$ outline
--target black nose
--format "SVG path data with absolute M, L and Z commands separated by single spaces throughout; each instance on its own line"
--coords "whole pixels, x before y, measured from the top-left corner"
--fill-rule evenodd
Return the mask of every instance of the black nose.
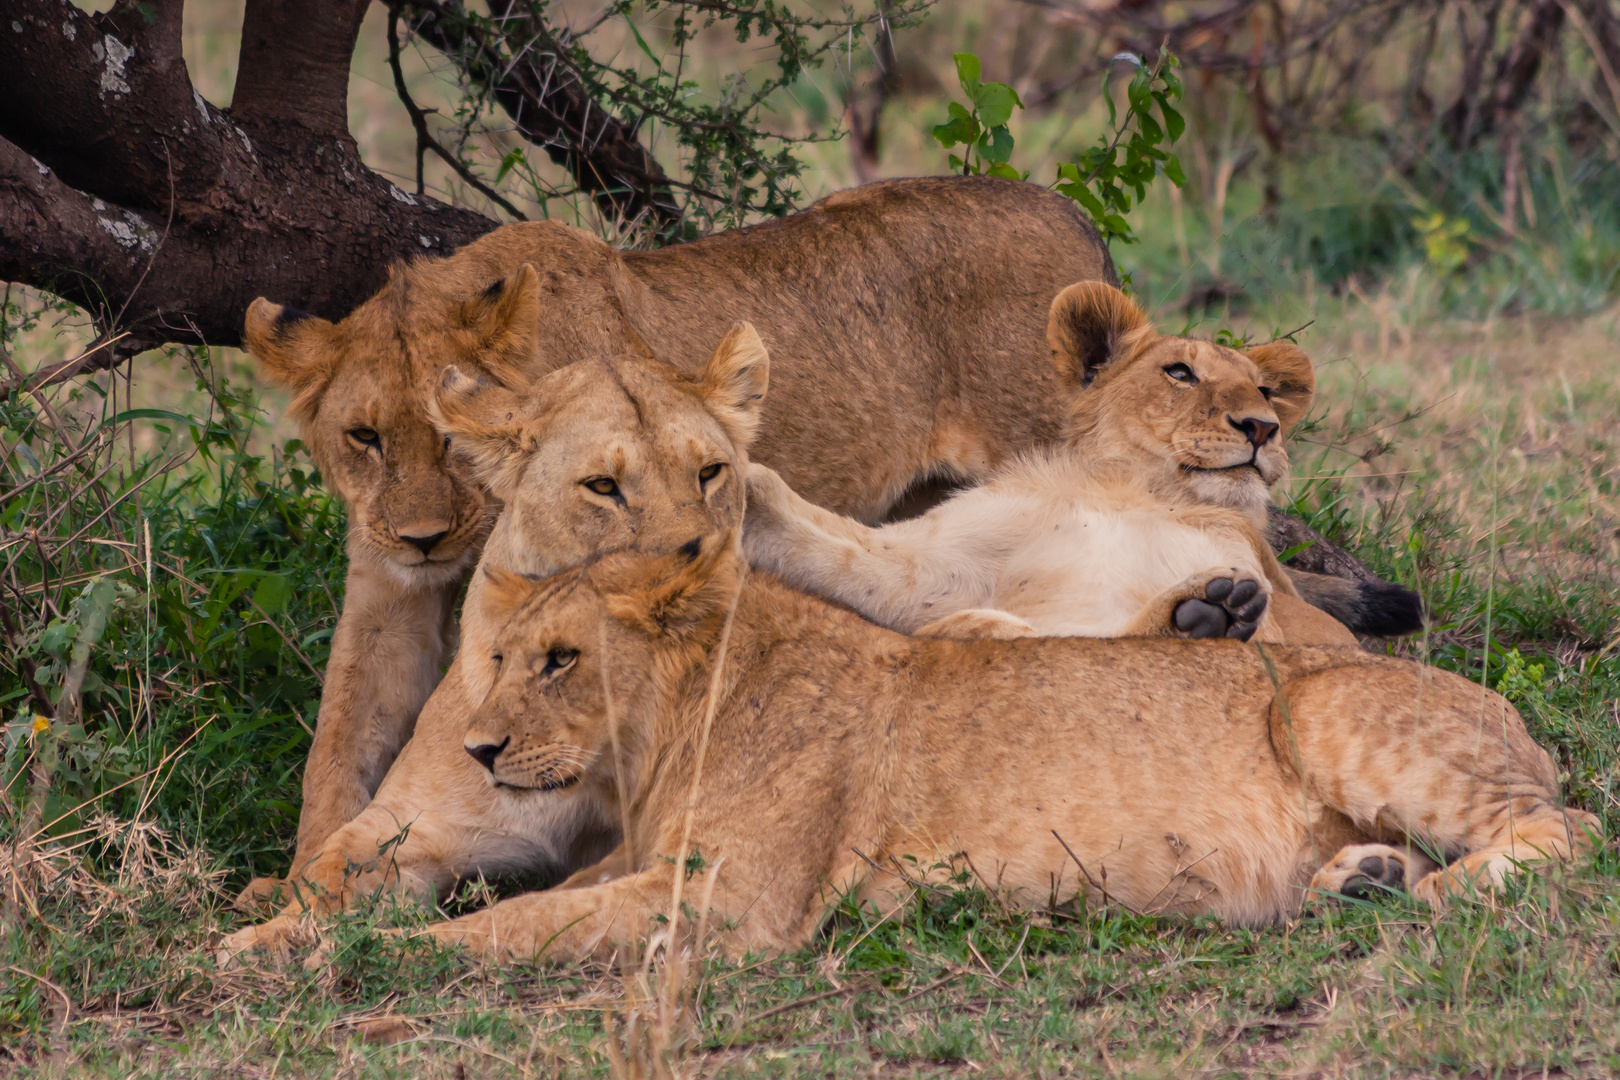
M 400 539 L 417 548 L 426 558 L 432 550 L 448 533 L 444 530 L 427 536 L 415 536 L 400 534 Z
M 497 758 L 510 742 L 510 735 L 497 744 L 485 744 L 465 747 L 468 753 L 484 767 L 492 773 Z
M 1250 417 L 1238 420 L 1229 417 L 1228 421 L 1233 427 L 1243 433 L 1251 444 L 1257 449 L 1269 442 L 1279 429 L 1279 424 Z

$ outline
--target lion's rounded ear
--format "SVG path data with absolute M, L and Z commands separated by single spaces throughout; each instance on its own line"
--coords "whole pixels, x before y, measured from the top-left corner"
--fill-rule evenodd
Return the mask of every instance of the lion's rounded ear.
M 538 343 L 542 297 L 539 274 L 531 263 L 523 263 L 511 277 L 493 283 L 476 296 L 461 305 L 460 318 L 478 340 L 476 360 L 488 373 L 508 387 L 521 386 L 533 372 L 538 360 Z
M 739 449 L 748 449 L 757 433 L 769 380 L 769 353 L 751 323 L 739 322 L 725 335 L 705 368 L 701 392 L 706 407 L 721 423 Z
M 1050 306 L 1047 334 L 1055 365 L 1064 381 L 1082 387 L 1088 386 L 1107 365 L 1130 354 L 1153 330 L 1146 314 L 1120 290 L 1105 283 L 1092 281 L 1074 284 L 1061 291 Z
M 611 614 L 624 624 L 654 637 L 669 637 L 686 640 L 703 636 L 706 630 L 717 632 L 735 596 L 744 564 L 735 528 L 722 533 L 694 539 L 676 550 L 659 556 L 632 554 L 609 556 L 598 563 L 592 574 Z
M 486 579 L 486 585 L 481 594 L 480 605 L 482 615 L 494 625 L 502 625 L 512 618 L 535 593 L 537 582 L 522 575 L 485 565 L 483 572 Z
M 1270 403 L 1286 433 L 1306 415 L 1314 397 L 1315 381 L 1313 365 L 1306 353 L 1291 342 L 1279 341 L 1250 348 L 1244 351 L 1260 370 L 1263 383 L 1272 389 Z
M 453 365 L 447 367 L 435 395 L 428 402 L 429 416 L 437 431 L 450 439 L 453 450 L 468 459 L 481 483 L 505 501 L 516 484 L 532 444 L 523 415 L 523 402 L 516 393 L 494 383 L 471 377 Z
M 245 316 L 243 338 L 245 347 L 257 362 L 260 369 L 269 379 L 299 393 L 301 399 L 312 397 L 324 389 L 332 374 L 334 357 L 331 347 L 333 323 L 291 307 L 276 304 L 261 296 L 251 304 Z

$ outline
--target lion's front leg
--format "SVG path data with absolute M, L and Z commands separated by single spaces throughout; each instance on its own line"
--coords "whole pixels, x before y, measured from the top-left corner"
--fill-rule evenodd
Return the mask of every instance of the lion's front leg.
M 1266 617 L 1272 587 L 1262 576 L 1251 574 L 1239 568 L 1216 568 L 1195 574 L 1159 594 L 1140 611 L 1120 636 L 1133 637 L 1234 638 L 1245 641 L 1255 637 L 1262 641 L 1273 641 L 1275 636 Z
M 1011 640 L 1024 637 L 1039 636 L 1033 625 L 1018 616 L 997 609 L 973 608 L 959 611 L 918 628 L 913 636 L 965 640 L 987 638 L 1001 640 Z
M 313 856 L 331 835 L 365 809 L 404 743 L 409 739 L 421 709 L 433 691 L 454 644 L 453 610 L 461 580 L 413 590 L 402 588 L 386 571 L 356 559 L 347 578 L 345 603 L 336 629 L 315 734 L 305 772 L 295 868 Z
M 658 867 L 587 887 L 574 887 L 531 893 L 501 901 L 478 912 L 428 926 L 418 934 L 455 943 L 494 959 L 547 959 L 566 963 L 591 958 L 608 959 L 622 944 L 645 938 L 659 927 L 654 920 L 669 916 L 674 869 L 663 862 Z

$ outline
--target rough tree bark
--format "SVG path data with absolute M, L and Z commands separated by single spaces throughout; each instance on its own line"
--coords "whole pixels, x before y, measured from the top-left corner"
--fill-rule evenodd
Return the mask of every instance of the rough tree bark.
M 243 311 L 257 295 L 269 295 L 325 317 L 339 318 L 381 285 L 389 262 L 416 254 L 448 252 L 497 226 L 497 221 L 408 192 L 364 166 L 347 126 L 348 73 L 367 0 L 247 0 L 237 85 L 228 111 L 205 102 L 192 86 L 181 52 L 182 0 L 121 0 L 106 14 L 88 14 L 64 0 L 8 0 L 0 25 L 0 263 L 0 278 L 38 287 L 82 305 L 103 331 L 128 331 L 115 347 L 95 354 L 95 367 L 163 342 L 238 345 Z M 579 151 L 580 168 L 612 177 L 616 162 L 641 156 L 640 193 L 656 202 L 658 185 L 669 183 L 627 128 L 595 126 Z M 537 141 L 567 139 L 567 131 L 545 128 L 538 99 L 523 107 L 524 94 L 543 95 L 545 86 L 512 88 L 501 101 L 532 121 L 523 133 Z

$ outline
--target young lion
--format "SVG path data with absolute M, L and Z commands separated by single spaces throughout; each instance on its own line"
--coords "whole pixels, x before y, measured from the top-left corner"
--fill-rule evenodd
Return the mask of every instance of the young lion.
M 757 463 L 750 471 L 745 547 L 754 566 L 774 571 L 796 587 L 841 601 L 885 626 L 906 632 L 941 637 L 1128 636 L 1252 637 L 1266 642 L 1356 644 L 1355 637 L 1332 617 L 1303 603 L 1263 537 L 1270 488 L 1287 470 L 1286 432 L 1307 412 L 1315 388 L 1311 362 L 1298 347 L 1282 342 L 1239 351 L 1203 341 L 1157 334 L 1140 308 L 1113 286 L 1088 281 L 1065 288 L 1051 304 L 1047 334 L 1057 370 L 1070 398 L 1070 420 L 1062 444 L 1015 458 L 982 486 L 957 495 L 919 518 L 874 528 L 813 505 L 793 492 L 775 471 Z
M 1238 924 L 1267 924 L 1297 910 L 1310 893 L 1406 886 L 1431 905 L 1472 884 L 1493 885 L 1528 859 L 1566 857 L 1590 845 L 1598 819 L 1560 806 L 1556 768 L 1503 698 L 1448 672 L 1345 648 L 1262 646 L 1229 641 L 1042 639 L 959 641 L 903 637 L 746 568 L 731 534 L 661 556 L 614 554 L 540 582 L 498 573 L 487 585 L 484 612 L 500 626 L 488 650 L 494 683 L 465 732 L 463 764 L 416 758 L 412 778 L 447 813 L 495 827 L 564 805 L 609 807 L 627 823 L 622 847 L 560 888 L 521 896 L 426 931 L 491 954 L 566 959 L 609 954 L 668 911 L 676 867 L 694 850 L 714 869 L 712 910 L 730 951 L 789 949 L 808 940 L 842 893 L 892 909 L 926 868 L 960 855 L 1016 903 L 1034 905 L 1100 891 L 1136 911 L 1212 914 Z M 293 916 L 235 934 L 223 952 L 296 939 L 301 925 Z M 390 867 L 373 864 L 353 880 L 359 889 L 385 881 Z M 469 757 L 486 778 L 475 802 L 464 778 Z M 1412 849 L 1419 844 L 1454 861 L 1436 868 Z M 723 652 L 716 700 L 707 700 Z

